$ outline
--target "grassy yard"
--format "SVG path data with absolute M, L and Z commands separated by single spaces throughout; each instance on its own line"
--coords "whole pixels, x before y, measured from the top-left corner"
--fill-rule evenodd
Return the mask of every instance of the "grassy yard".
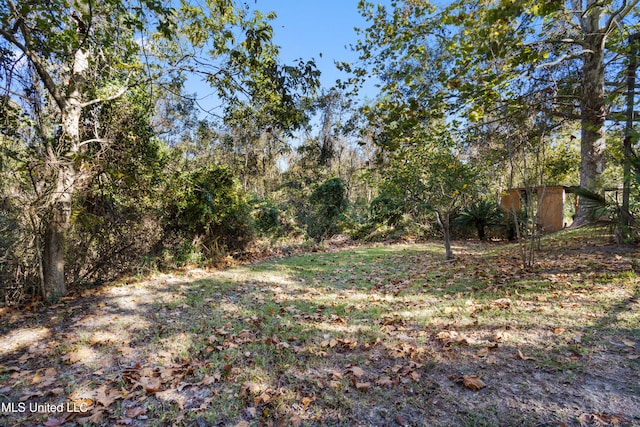
M 640 248 L 612 246 L 603 230 L 577 230 L 544 237 L 535 268 L 522 271 L 516 245 L 457 242 L 455 262 L 444 262 L 440 243 L 380 246 L 295 256 L 212 272 L 199 270 L 137 278 L 85 292 L 53 306 L 28 310 L 2 309 L 0 332 L 0 425 L 58 425 L 329 426 L 640 426 Z M 62 402 L 64 413 L 53 410 Z

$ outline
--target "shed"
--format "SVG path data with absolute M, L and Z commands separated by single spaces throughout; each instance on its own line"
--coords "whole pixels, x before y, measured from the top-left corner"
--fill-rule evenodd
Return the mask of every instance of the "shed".
M 504 191 L 501 197 L 500 204 L 503 209 L 507 212 L 517 212 L 530 200 L 537 205 L 535 207 L 537 214 L 538 223 L 544 233 L 550 233 L 558 231 L 567 226 L 565 222 L 565 205 L 566 195 L 571 192 L 571 186 L 563 185 L 548 185 L 547 186 L 527 187 L 513 188 Z M 527 198 L 528 193 L 531 197 Z

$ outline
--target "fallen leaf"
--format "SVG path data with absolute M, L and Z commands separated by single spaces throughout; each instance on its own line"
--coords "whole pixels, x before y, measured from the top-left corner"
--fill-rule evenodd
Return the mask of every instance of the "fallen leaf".
M 367 391 L 370 389 L 371 385 L 371 383 L 369 382 L 363 382 L 363 383 L 356 381 L 358 380 L 353 379 L 354 385 L 355 386 L 357 390 L 363 391 Z
M 256 394 L 260 393 L 263 387 L 259 384 L 254 382 L 245 382 L 242 387 L 241 389 L 240 396 L 256 395 Z
M 508 308 L 511 304 L 511 299 L 507 298 L 502 298 L 492 301 L 492 305 L 497 308 Z
M 107 408 L 117 400 L 124 397 L 121 392 L 115 391 L 109 391 L 106 385 L 101 387 L 94 393 L 93 397 L 97 403 L 99 403 L 106 408 Z
M 332 338 L 332 339 L 322 341 L 320 344 L 321 347 L 326 347 L 333 348 L 338 345 L 338 341 L 337 340 Z
M 476 352 L 476 355 L 479 357 L 484 357 L 488 356 L 489 352 L 489 348 L 488 347 L 484 347 Z
M 0 374 L 3 374 L 11 372 L 20 372 L 22 371 L 19 367 L 15 366 L 10 366 L 0 365 Z
M 249 407 L 245 409 L 245 411 L 246 417 L 252 419 L 256 417 L 256 408 L 254 407 Z
M 304 397 L 301 402 L 305 410 L 306 410 L 313 401 L 315 401 L 315 398 L 311 397 Z
M 58 427 L 63 425 L 67 420 L 67 416 L 63 416 L 65 417 L 57 417 L 59 418 L 53 417 L 49 417 L 45 423 L 44 422 L 44 427 Z
M 95 404 L 95 403 L 94 399 L 86 397 L 83 397 L 79 398 L 71 399 L 71 405 L 72 403 L 75 408 L 82 408 L 83 413 L 84 412 L 88 412 Z
M 114 344 L 120 342 L 119 336 L 111 332 L 99 331 L 94 333 L 93 333 L 89 339 L 89 344 L 93 346 L 96 345 L 103 345 Z
M 449 346 L 452 344 L 469 344 L 467 337 L 460 333 L 452 330 L 453 331 L 444 331 L 440 332 L 435 336 L 442 341 L 445 346 Z
M 233 368 L 233 365 L 229 364 L 225 364 L 222 369 L 222 376 L 226 378 L 230 376 L 232 372 Z
M 463 376 L 463 385 L 467 388 L 474 391 L 477 391 L 487 386 L 486 385 L 479 377 L 475 376 Z
M 393 380 L 388 376 L 384 376 L 380 378 L 375 382 L 378 386 L 383 387 L 392 387 L 394 384 Z
M 215 383 L 221 381 L 222 378 L 221 374 L 217 373 L 215 374 L 210 376 L 210 375 L 205 376 L 201 382 L 202 385 L 210 385 Z
M 136 350 L 128 346 L 120 346 L 122 347 L 118 347 L 118 351 L 124 355 L 125 356 L 134 355 L 138 352 Z
M 487 386 L 478 376 L 472 375 L 454 375 L 449 377 L 450 379 L 458 384 L 462 385 L 470 390 L 477 391 Z
M 187 397 L 178 393 L 178 391 L 174 389 L 169 389 L 164 391 L 155 393 L 155 397 L 162 401 L 175 402 L 178 406 L 180 410 L 184 410 L 184 407 L 187 401 Z
M 346 371 L 352 373 L 355 377 L 359 378 L 363 376 L 364 376 L 365 372 L 363 369 L 357 366 L 348 367 Z
M 94 424 L 98 424 L 102 422 L 104 414 L 104 410 L 100 409 L 98 410 L 94 410 L 90 416 L 79 418 L 76 420 L 81 424 L 86 424 L 90 423 Z
M 160 390 L 161 384 L 161 379 L 158 377 L 141 377 L 138 382 L 143 388 L 147 393 L 154 393 Z
M 330 371 L 330 374 L 332 378 L 337 379 L 341 379 L 343 378 L 343 374 L 341 372 L 335 371 Z
M 259 404 L 264 404 L 269 403 L 272 399 L 274 397 L 266 392 L 263 392 L 262 394 L 254 398 L 254 403 Z
M 310 354 L 320 357 L 324 357 L 328 356 L 328 353 L 325 351 L 317 349 L 317 348 L 312 347 L 308 349 Z
M 140 407 L 135 407 L 128 410 L 127 411 L 125 415 L 127 418 L 131 418 L 132 419 L 137 417 L 146 413 L 146 409 L 144 407 L 138 406 Z
M 608 418 L 610 418 L 610 423 L 614 425 L 615 426 L 620 425 L 620 424 L 629 422 L 629 420 L 623 416 L 619 414 L 615 414 L 617 415 L 612 415 Z
M 494 365 L 499 363 L 498 358 L 492 355 L 486 356 L 485 363 L 489 365 Z
M 93 358 L 95 354 L 91 348 L 87 347 L 82 347 L 74 351 L 68 353 L 63 356 L 62 359 L 69 364 L 74 364 L 82 361 L 86 361 Z
M 493 339 L 496 342 L 506 341 L 510 336 L 510 335 L 507 331 L 503 330 L 499 330 L 494 334 Z
M 578 418 L 581 424 L 588 424 L 592 422 L 593 421 L 593 417 L 591 414 L 583 413 Z
M 531 361 L 535 361 L 535 358 L 529 356 L 525 356 L 521 351 L 521 350 L 518 349 L 517 352 L 518 358 L 522 359 L 520 360 Z

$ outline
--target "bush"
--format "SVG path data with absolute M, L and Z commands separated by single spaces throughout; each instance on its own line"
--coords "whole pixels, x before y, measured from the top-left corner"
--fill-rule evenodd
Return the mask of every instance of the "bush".
M 253 237 L 250 210 L 239 184 L 231 171 L 226 166 L 210 165 L 200 169 L 183 173 L 174 178 L 174 183 L 169 191 L 165 216 L 165 224 L 169 231 L 177 231 L 193 241 L 207 259 L 231 251 L 243 250 Z
M 341 230 L 338 221 L 343 212 L 347 209 L 348 203 L 346 196 L 346 189 L 342 180 L 336 177 L 328 179 L 318 186 L 311 195 L 309 199 L 313 211 L 307 221 L 307 229 L 310 236 L 317 240 L 339 233 Z
M 39 293 L 38 260 L 38 241 L 34 232 L 29 225 L 28 219 L 18 206 L 5 200 L 0 200 L 0 305 L 19 305 L 26 299 Z
M 370 207 L 372 219 L 378 224 L 388 225 L 393 227 L 397 226 L 402 219 L 404 214 L 404 202 L 401 198 L 383 193 L 373 200 Z
M 111 280 L 122 274 L 140 270 L 144 263 L 144 256 L 151 252 L 162 236 L 160 224 L 153 211 L 145 211 L 145 204 L 139 200 L 122 200 L 104 195 L 92 194 L 82 199 L 75 208 L 73 226 L 67 238 L 66 258 L 67 262 L 67 279 L 76 284 Z M 133 204 L 138 201 L 138 206 Z
M 475 228 L 479 240 L 484 241 L 485 239 L 487 228 L 499 225 L 503 220 L 504 215 L 497 204 L 486 200 L 482 200 L 474 203 L 464 209 L 458 216 L 455 221 L 456 225 L 464 227 L 471 227 Z
M 275 236 L 281 231 L 280 214 L 279 209 L 270 202 L 265 200 L 255 204 L 252 214 L 256 230 L 263 235 Z

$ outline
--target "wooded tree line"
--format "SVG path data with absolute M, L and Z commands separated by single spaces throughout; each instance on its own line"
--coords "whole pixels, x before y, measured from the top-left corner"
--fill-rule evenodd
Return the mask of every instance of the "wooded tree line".
M 638 30 L 638 1 L 457 1 L 440 11 L 425 1 L 406 0 L 385 6 L 361 1 L 358 7 L 369 24 L 354 47 L 360 61 L 340 64 L 352 77 L 333 88 L 319 88 L 319 72 L 311 58 L 284 65 L 272 40 L 274 15 L 228 0 L 174 6 L 151 0 L 17 2 L 6 0 L 0 4 L 0 111 L 0 188 L 0 277 L 5 302 L 16 302 L 35 294 L 51 300 L 67 294 L 69 287 L 106 280 L 126 272 L 212 262 L 229 254 L 238 256 L 257 241 L 273 246 L 319 241 L 341 233 L 360 240 L 386 239 L 393 235 L 444 236 L 446 257 L 451 257 L 451 235 L 504 236 L 531 225 L 532 215 L 514 224 L 496 206 L 500 192 L 508 187 L 553 184 L 580 184 L 585 192 L 575 219 L 586 223 L 594 199 L 612 218 L 620 215 L 619 204 L 604 197 L 606 189 L 621 186 L 625 161 L 637 174 L 626 177 L 633 188 L 631 215 L 638 213 L 637 156 L 624 155 L 622 126 L 617 126 L 613 112 L 623 110 L 628 36 Z M 207 81 L 222 105 L 213 115 L 202 115 L 196 97 L 185 91 L 185 80 L 194 75 Z M 372 78 L 379 82 L 379 93 L 373 100 L 361 101 L 356 94 L 364 81 Z M 621 234 L 626 239 L 638 238 L 633 220 Z

